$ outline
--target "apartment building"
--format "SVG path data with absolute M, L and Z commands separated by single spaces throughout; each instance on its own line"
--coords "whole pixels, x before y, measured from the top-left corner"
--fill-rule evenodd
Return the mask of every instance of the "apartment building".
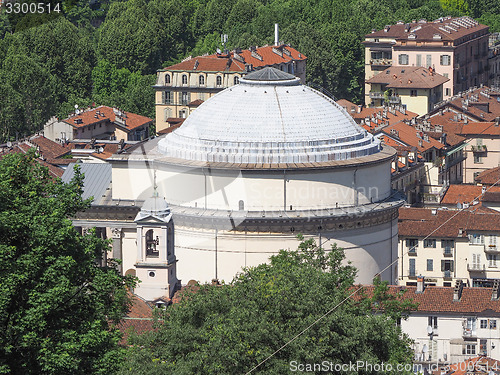
M 429 284 L 440 286 L 452 286 L 456 280 L 464 280 L 472 286 L 492 286 L 496 280 L 500 280 L 500 250 L 498 238 L 500 234 L 500 213 L 483 207 L 479 204 L 473 205 L 466 210 L 458 211 L 438 209 L 414 208 L 401 208 L 399 212 L 399 265 L 398 280 L 401 285 L 416 285 L 417 277 L 424 276 Z
M 433 109 L 434 105 L 442 101 L 443 97 L 443 85 L 450 79 L 434 72 L 432 67 L 427 68 L 419 67 L 391 67 L 374 76 L 366 82 L 370 87 L 369 95 L 372 105 L 377 106 L 396 104 L 402 105 L 407 109 L 420 115 L 424 115 Z
M 382 30 L 374 30 L 365 37 L 365 83 L 380 72 L 391 66 L 422 67 L 427 68 L 432 67 L 433 71 L 449 79 L 443 86 L 443 97 L 447 98 L 467 89 L 488 82 L 488 49 L 489 27 L 481 24 L 467 16 L 455 18 L 449 17 L 441 18 L 431 22 L 425 20 L 415 21 L 408 23 L 399 22 L 394 25 L 388 25 Z M 365 84 L 365 105 L 372 105 L 373 98 L 369 95 L 370 90 L 369 83 Z
M 237 49 L 233 51 L 206 56 L 190 57 L 179 63 L 157 71 L 157 81 L 154 87 L 156 91 L 155 101 L 156 107 L 156 129 L 158 133 L 169 127 L 179 118 L 187 118 L 189 114 L 210 97 L 229 87 L 239 83 L 239 79 L 249 72 L 271 66 L 299 77 L 305 84 L 306 64 L 306 56 L 285 43 L 272 46 L 252 47 L 246 50 Z

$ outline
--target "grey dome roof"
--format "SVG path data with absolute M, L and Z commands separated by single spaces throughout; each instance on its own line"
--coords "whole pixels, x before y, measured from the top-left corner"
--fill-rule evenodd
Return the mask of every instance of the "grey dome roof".
M 166 136 L 158 144 L 159 151 L 169 157 L 191 161 L 238 163 L 262 163 L 266 164 L 322 162 L 337 160 L 344 160 L 374 154 L 380 150 L 380 142 L 355 123 L 351 116 L 332 99 L 313 89 L 301 84 L 298 78 L 273 68 L 264 68 L 241 79 L 239 84 L 224 90 L 209 99 L 197 108 L 185 121 L 182 126 Z
M 137 221 L 147 217 L 154 217 L 163 221 L 168 221 L 171 211 L 169 206 L 165 199 L 160 197 L 155 194 L 155 195 L 145 200 L 140 210 L 135 219 Z

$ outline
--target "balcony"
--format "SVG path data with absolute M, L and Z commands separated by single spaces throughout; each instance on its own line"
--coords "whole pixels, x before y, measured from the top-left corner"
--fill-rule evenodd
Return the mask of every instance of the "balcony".
M 477 334 L 475 329 L 464 327 L 463 330 L 463 337 L 466 338 L 473 338 L 477 337 Z
M 443 272 L 443 278 L 446 279 L 452 279 L 452 271 L 450 270 L 446 270 L 444 271 Z
M 416 271 L 415 269 L 411 268 L 408 271 L 408 277 L 412 278 L 417 276 Z
M 484 264 L 474 263 L 468 263 L 467 266 L 467 270 L 470 272 L 485 272 L 486 270 L 486 268 Z
M 500 248 L 496 245 L 485 245 L 485 252 L 491 254 L 500 254 Z
M 369 97 L 373 99 L 384 99 L 384 93 L 382 92 L 369 92 Z
M 471 145 L 471 151 L 475 153 L 482 153 L 487 152 L 487 148 L 486 145 Z
M 392 64 L 392 59 L 384 58 L 380 58 L 378 59 L 371 59 L 370 61 L 370 65 L 377 66 L 391 66 Z
M 443 254 L 445 257 L 449 257 L 453 256 L 453 248 L 449 246 L 448 246 L 443 249 Z

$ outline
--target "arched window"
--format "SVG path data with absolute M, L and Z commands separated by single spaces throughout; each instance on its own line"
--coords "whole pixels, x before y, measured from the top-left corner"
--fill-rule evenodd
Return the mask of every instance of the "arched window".
M 200 86 L 205 85 L 205 77 L 202 75 L 200 75 L 199 78 L 199 84 Z
M 146 232 L 145 238 L 146 242 L 146 256 L 149 257 L 157 257 L 159 256 L 159 252 L 157 248 L 157 246 L 159 243 L 158 238 L 154 239 L 154 233 L 152 229 L 151 229 Z
M 187 85 L 188 81 L 187 75 L 183 74 L 185 75 L 182 75 L 182 85 Z
M 217 76 L 216 79 L 216 86 L 220 87 L 221 85 L 222 87 L 222 78 L 221 76 Z
M 244 210 L 244 202 L 245 201 L 241 200 L 239 202 L 239 210 L 242 211 Z
M 240 77 L 236 76 L 234 78 L 234 85 L 240 84 L 239 83 L 239 78 Z
M 172 117 L 172 112 L 171 108 L 165 108 L 164 111 L 164 121 L 167 121 L 168 118 Z
M 171 78 L 169 74 L 166 74 L 165 77 L 165 84 L 167 85 L 171 83 Z

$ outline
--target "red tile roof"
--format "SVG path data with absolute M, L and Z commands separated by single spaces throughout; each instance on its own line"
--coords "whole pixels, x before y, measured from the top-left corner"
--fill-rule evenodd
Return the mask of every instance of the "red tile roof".
M 449 79 L 439 74 L 432 72 L 428 69 L 421 67 L 407 67 L 393 66 L 388 68 L 366 81 L 368 84 L 387 84 L 387 87 L 392 88 L 434 88 L 450 80 Z
M 500 300 L 492 300 L 493 288 L 473 287 L 463 287 L 460 300 L 456 301 L 453 300 L 454 288 L 448 287 L 426 286 L 423 293 L 416 293 L 416 287 L 404 286 L 389 286 L 389 294 L 396 295 L 403 291 L 405 291 L 401 299 L 409 299 L 418 304 L 416 311 L 423 312 L 461 314 L 477 314 L 494 312 L 500 315 Z M 370 285 L 365 285 L 361 286 L 355 286 L 363 289 L 358 294 L 370 296 L 373 295 L 374 286 Z
M 446 375 L 467 375 L 471 374 L 478 375 L 489 375 L 493 370 L 493 374 L 497 375 L 500 371 L 500 361 L 496 360 L 492 358 L 483 356 L 478 356 L 480 357 L 471 358 L 463 362 L 452 364 L 446 366 Z M 444 373 L 437 369 L 434 373 L 439 374 Z
M 438 109 L 434 110 L 437 113 L 440 109 L 447 108 L 453 109 L 458 113 L 462 113 L 467 116 L 474 118 L 478 121 L 486 121 L 493 122 L 500 114 L 500 92 L 487 87 L 484 87 L 464 92 L 460 95 L 451 98 L 444 102 Z
M 487 192 L 483 196 L 482 190 L 482 186 L 474 185 L 469 185 L 461 184 L 457 185 L 453 184 L 449 186 L 449 187 L 441 202 L 442 204 L 455 206 L 459 203 L 470 203 L 474 200 L 485 201 L 489 198 L 494 198 L 496 194 L 500 193 L 500 186 L 494 186 L 489 188 Z
M 77 128 L 83 127 L 84 126 L 110 122 L 114 123 L 126 131 L 134 129 L 152 122 L 153 120 L 147 117 L 128 112 L 122 111 L 125 115 L 124 119 L 125 121 L 125 126 L 124 126 L 117 122 L 117 116 L 113 108 L 105 106 L 102 106 L 84 111 L 83 113 L 64 120 L 63 121 Z M 77 120 L 81 120 L 81 123 L 77 123 Z
M 476 211 L 472 209 L 459 211 L 453 210 L 434 210 L 422 208 L 399 208 L 399 217 L 398 230 L 400 236 L 409 237 L 424 237 L 429 236 L 432 238 L 454 238 L 465 237 L 468 231 L 495 231 L 500 232 L 500 212 L 492 212 Z M 459 229 L 463 229 L 461 237 L 459 234 Z
M 211 56 L 201 56 L 187 59 L 177 64 L 164 68 L 169 70 L 184 71 L 193 71 L 216 72 L 220 72 L 224 71 L 229 72 L 245 72 L 245 64 L 226 55 L 220 56 L 213 55 Z
M 424 132 L 418 130 L 413 127 L 402 122 L 400 122 L 393 125 L 388 126 L 382 129 L 382 132 L 386 134 L 392 138 L 394 138 L 402 142 L 404 145 L 416 147 L 419 152 L 423 152 L 432 148 L 440 149 L 445 147 L 442 143 L 438 141 L 431 137 L 425 138 Z
M 237 54 L 243 57 L 245 63 L 253 65 L 255 67 L 261 67 L 289 62 L 295 60 L 303 61 L 308 58 L 290 46 L 282 45 L 280 46 L 266 46 L 257 48 L 254 54 L 249 50 L 244 50 Z M 257 55 L 261 57 L 261 59 L 258 58 Z
M 402 23 L 390 26 L 387 31 L 382 30 L 366 35 L 365 38 L 393 38 L 397 40 L 408 40 L 410 34 L 416 35 L 414 40 L 420 41 L 427 40 L 435 41 L 434 35 L 440 35 L 440 40 L 454 41 L 468 34 L 475 34 L 479 31 L 487 32 L 488 26 L 479 24 L 470 17 L 463 17 L 457 18 L 445 17 L 432 22 L 413 22 L 409 24 L 410 28 L 408 33 L 405 30 L 405 24 Z M 464 21 L 468 23 L 470 27 L 464 27 Z
M 53 141 L 42 136 L 34 136 L 36 137 L 30 138 L 30 142 L 34 144 L 39 147 L 39 151 L 46 159 L 50 159 L 57 158 L 69 152 L 68 150 L 60 144 Z
M 496 183 L 500 184 L 498 181 L 500 180 L 500 167 L 496 167 L 494 168 L 488 169 L 480 173 L 476 178 L 476 182 L 477 182 L 484 185 L 492 185 Z

